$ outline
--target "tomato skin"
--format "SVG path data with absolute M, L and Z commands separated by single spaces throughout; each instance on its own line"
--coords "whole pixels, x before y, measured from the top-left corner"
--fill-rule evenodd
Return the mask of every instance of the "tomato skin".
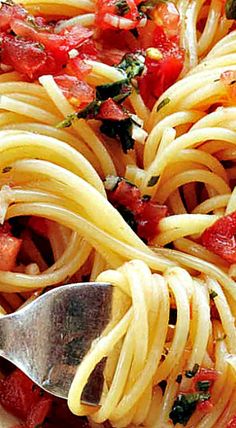
M 196 383 L 202 381 L 206 381 L 206 380 L 211 382 L 215 382 L 218 378 L 219 376 L 219 372 L 214 369 L 202 368 L 201 367 L 195 376 L 194 379 L 195 384 Z
M 10 228 L 9 227 L 4 225 L 0 229 L 0 270 L 5 271 L 10 271 L 15 267 L 16 261 L 17 256 L 19 252 L 21 246 L 22 240 L 14 237 L 10 232 Z
M 77 77 L 64 74 L 63 75 L 55 76 L 54 79 L 62 91 L 65 96 L 71 103 L 77 107 L 83 108 L 85 106 L 89 103 L 93 101 L 95 94 L 94 89 L 90 87 L 87 83 L 82 80 L 79 80 Z
M 134 0 L 126 0 L 127 5 L 128 7 L 128 11 L 123 13 L 119 10 L 118 4 L 117 0 L 98 0 L 97 5 L 97 10 L 95 16 L 97 26 L 103 30 L 110 29 L 118 29 L 129 30 L 135 28 L 139 25 L 140 20 L 140 16 L 138 11 L 137 6 Z
M 211 400 L 212 399 L 207 399 L 209 400 L 202 401 L 197 404 L 197 410 L 200 411 L 200 412 L 206 414 L 204 413 L 209 413 L 213 410 L 214 406 Z
M 236 428 L 236 415 L 234 416 L 233 417 L 228 423 L 226 427 L 227 428 Z
M 53 57 L 40 48 L 40 47 L 37 43 L 21 39 L 20 40 L 10 35 L 5 35 L 2 37 L 1 54 L 3 63 L 11 66 L 17 71 L 25 75 L 30 79 L 34 80 L 35 79 L 42 74 L 46 72 L 54 74 L 60 70 L 60 66 L 56 63 Z
M 157 25 L 153 22 L 147 24 L 147 28 L 140 30 L 141 45 L 144 50 L 150 47 L 157 48 L 163 56 L 160 60 L 155 60 L 147 56 L 145 62 L 147 69 L 146 73 L 142 76 L 138 78 L 138 82 L 141 95 L 146 105 L 151 109 L 156 101 L 164 91 L 176 81 L 183 67 L 184 59 L 184 52 L 175 41 L 168 38 L 164 31 L 163 27 Z
M 148 241 L 155 237 L 156 233 L 158 232 L 158 228 L 157 227 L 160 220 L 161 219 L 167 216 L 168 209 L 167 206 L 160 206 L 150 201 L 149 203 L 144 204 L 141 213 L 137 215 L 136 220 L 137 218 L 138 225 L 137 232 L 140 237 L 144 237 Z
M 128 116 L 117 103 L 114 102 L 112 98 L 108 98 L 110 99 L 105 100 L 102 104 L 97 115 L 97 119 L 104 120 L 111 120 L 118 121 L 126 119 Z
M 16 19 L 24 19 L 27 17 L 27 13 L 25 9 L 22 7 L 18 5 L 11 6 L 3 3 L 1 6 L 0 15 L 0 31 L 5 31 L 9 30 L 12 22 Z
M 144 200 L 141 196 L 141 192 L 137 187 L 132 185 L 128 183 L 124 180 L 121 180 L 114 191 L 107 191 L 109 201 L 119 210 L 119 207 L 124 207 L 133 213 L 135 221 L 137 225 L 137 233 L 139 237 L 145 241 L 151 241 L 155 237 L 158 232 L 158 227 L 159 221 L 167 215 L 168 210 L 166 206 L 159 205 L 156 203 L 148 200 Z
M 204 231 L 201 237 L 202 244 L 209 250 L 218 255 L 230 263 L 236 263 L 236 237 L 235 239 L 236 231 L 236 211 L 230 214 L 220 218 L 211 226 Z
M 36 402 L 40 401 L 40 389 L 34 386 L 33 382 L 24 375 L 20 370 L 16 369 L 12 374 L 5 379 L 0 380 L 0 402 L 6 410 L 10 412 L 17 417 L 23 420 L 26 420 L 29 413 Z

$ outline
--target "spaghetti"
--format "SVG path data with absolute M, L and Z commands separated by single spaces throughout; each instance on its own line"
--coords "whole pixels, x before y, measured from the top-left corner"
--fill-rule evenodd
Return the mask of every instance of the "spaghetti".
M 111 323 L 79 366 L 70 390 L 68 402 L 70 410 L 76 415 L 87 416 L 91 425 L 108 423 L 117 428 L 132 426 L 156 427 L 181 426 L 203 428 L 235 427 L 236 415 L 236 332 L 235 328 L 236 304 L 236 250 L 235 143 L 236 139 L 235 102 L 236 59 L 234 22 L 222 0 L 183 0 L 173 3 L 128 1 L 112 2 L 81 0 L 23 0 L 20 7 L 4 1 L 0 10 L 0 27 L 3 31 L 0 89 L 0 223 L 10 224 L 12 232 L 2 230 L 3 239 L 20 239 L 21 250 L 14 249 L 16 264 L 0 270 L 1 314 L 15 310 L 35 297 L 47 287 L 89 279 L 113 284 L 119 295 Z M 99 407 L 82 405 L 80 398 L 91 372 L 106 357 L 103 393 Z M 19 55 L 26 51 L 30 53 L 22 63 L 15 61 L 14 50 Z M 19 228 L 18 237 L 14 237 L 14 227 Z M 38 62 L 28 60 L 37 54 Z M 4 13 L 8 18 L 2 23 Z

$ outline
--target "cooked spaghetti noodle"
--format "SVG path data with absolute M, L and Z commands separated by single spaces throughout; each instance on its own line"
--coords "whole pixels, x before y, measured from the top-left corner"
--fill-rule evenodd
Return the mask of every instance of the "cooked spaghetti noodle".
M 78 416 L 88 416 L 91 426 L 109 421 L 112 426 L 119 428 L 130 426 L 163 427 L 183 424 L 188 427 L 209 428 L 233 427 L 236 410 L 236 332 L 235 328 L 236 304 L 236 260 L 206 244 L 205 233 L 210 233 L 220 219 L 227 222 L 236 211 L 236 194 L 234 188 L 236 176 L 236 99 L 235 95 L 236 57 L 234 19 L 226 19 L 223 0 L 180 0 L 174 5 L 179 14 L 179 22 L 175 21 L 174 30 L 178 27 L 179 56 L 183 61 L 177 82 L 167 86 L 150 102 L 140 86 L 140 93 L 135 89 L 142 78 L 141 71 L 125 99 L 124 120 L 128 119 L 126 111 L 135 116 L 132 136 L 135 146 L 123 151 L 119 142 L 99 129 L 101 117 L 73 117 L 75 111 L 80 111 L 73 97 L 68 97 L 57 79 L 58 73 L 43 72 L 34 78 L 24 77 L 22 70 L 11 64 L 0 76 L 0 223 L 39 217 L 43 219 L 52 262 L 46 260 L 42 246 L 35 242 L 33 229 L 26 225 L 21 233 L 23 257 L 13 268 L 0 270 L 1 314 L 13 311 L 34 298 L 46 287 L 84 280 L 84 274 L 91 280 L 112 283 L 119 293 L 112 320 L 102 336 L 94 343 L 78 369 L 70 390 L 68 403 L 71 411 Z M 98 5 L 93 0 L 24 0 L 19 2 L 33 15 L 43 15 L 47 21 L 62 19 L 55 26 L 56 35 L 75 25 L 97 31 Z M 147 239 L 138 232 L 132 225 L 122 213 L 119 203 L 113 199 L 121 182 L 131 194 L 139 191 L 139 210 L 152 206 L 162 210 L 154 235 Z M 88 70 L 83 80 L 93 89 L 128 78 L 126 71 L 99 57 L 82 58 Z M 82 405 L 81 395 L 92 371 L 105 356 L 106 360 L 103 392 L 100 405 L 96 407 Z M 162 51 L 147 45 L 146 41 L 141 47 L 149 61 L 162 59 Z M 138 42 L 131 32 L 118 28 L 127 34 L 126 51 L 139 50 Z M 236 226 L 231 230 L 221 224 L 226 247 L 235 238 Z M 142 15 L 138 35 L 145 38 L 146 22 Z M 160 25 L 157 14 L 158 2 L 154 2 L 151 20 Z M 96 37 L 102 52 L 107 49 L 102 38 L 102 29 Z M 121 15 L 118 20 L 120 26 L 132 20 Z M 132 222 L 141 215 L 138 209 L 132 213 Z M 99 108 L 104 100 L 95 100 Z

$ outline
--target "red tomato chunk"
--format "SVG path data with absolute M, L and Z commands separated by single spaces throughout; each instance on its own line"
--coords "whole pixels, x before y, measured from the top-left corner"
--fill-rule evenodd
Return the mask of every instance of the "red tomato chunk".
M 14 237 L 11 233 L 10 231 L 10 227 L 7 226 L 9 225 L 5 225 L 0 227 L 0 270 L 5 271 L 10 271 L 14 268 L 16 263 L 16 259 L 20 249 L 22 240 Z
M 114 191 L 108 191 L 108 198 L 113 205 L 119 210 L 120 206 L 130 211 L 134 217 L 135 222 L 137 227 L 137 233 L 140 238 L 146 241 L 150 241 L 157 235 L 158 231 L 158 225 L 160 220 L 166 216 L 168 210 L 166 206 L 158 204 L 149 200 L 142 199 L 140 190 L 136 187 L 128 183 L 124 180 L 121 180 Z
M 207 249 L 220 256 L 224 259 L 230 263 L 235 263 L 236 261 L 236 212 L 232 213 L 219 219 L 211 226 L 204 231 L 201 238 L 203 244 Z

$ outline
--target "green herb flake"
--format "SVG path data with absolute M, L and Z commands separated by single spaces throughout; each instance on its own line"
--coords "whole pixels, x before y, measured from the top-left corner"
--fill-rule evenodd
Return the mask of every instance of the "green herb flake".
M 134 140 L 132 137 L 132 131 L 133 123 L 132 119 L 129 117 L 125 119 L 118 121 L 103 120 L 100 129 L 100 131 L 106 135 L 111 138 L 119 138 L 120 141 L 124 152 L 125 153 L 129 152 L 127 151 L 134 148 Z
M 227 0 L 225 4 L 225 10 L 226 18 L 229 19 L 236 19 L 236 0 Z
M 192 370 L 189 370 L 185 371 L 185 376 L 188 378 L 193 378 L 197 373 L 199 369 L 199 364 L 195 364 Z
M 156 112 L 158 112 L 164 107 L 171 101 L 170 98 L 166 97 L 168 98 L 163 99 L 158 105 L 156 109 Z
M 83 118 L 84 119 L 93 119 L 98 114 L 101 104 L 102 104 L 101 101 L 95 100 L 90 103 L 83 109 L 76 113 L 76 117 L 79 119 Z
M 207 392 L 209 389 L 211 385 L 211 382 L 208 380 L 204 380 L 202 381 L 198 381 L 196 384 L 196 389 L 199 391 Z
M 131 93 L 131 89 L 132 89 L 128 79 L 124 79 L 111 83 L 97 86 L 96 89 L 96 99 L 102 101 L 104 101 L 110 98 L 111 98 L 116 102 L 121 102 L 125 100 Z
M 130 10 L 130 8 L 126 0 L 118 0 L 115 4 L 119 16 L 123 16 L 127 14 Z
M 12 168 L 12 166 L 7 166 L 3 168 L 2 171 L 3 174 L 10 172 Z
M 196 409 L 198 403 L 204 401 L 208 400 L 210 399 L 210 395 L 209 393 L 201 392 L 197 392 L 195 393 L 183 394 L 179 394 L 173 404 L 172 409 L 169 415 L 169 416 L 172 421 L 174 425 L 178 424 L 186 425 L 188 422 L 190 418 Z
M 71 113 L 73 114 L 68 114 L 65 119 L 57 124 L 56 127 L 57 128 L 59 129 L 64 128 L 70 127 L 73 121 L 77 118 L 77 114 L 75 113 Z
M 176 377 L 176 381 L 179 385 L 181 383 L 183 375 L 182 377 L 182 374 L 178 374 L 177 379 Z
M 152 176 L 148 182 L 147 187 L 153 187 L 158 182 L 159 176 Z
M 214 300 L 218 295 L 214 290 L 210 290 L 209 294 L 210 298 L 210 299 Z
M 122 71 L 126 73 L 128 79 L 132 79 L 137 76 L 140 76 L 144 70 L 144 64 L 145 60 L 144 57 L 141 52 L 134 52 L 136 53 L 131 53 L 125 54 L 121 62 L 115 67 Z

